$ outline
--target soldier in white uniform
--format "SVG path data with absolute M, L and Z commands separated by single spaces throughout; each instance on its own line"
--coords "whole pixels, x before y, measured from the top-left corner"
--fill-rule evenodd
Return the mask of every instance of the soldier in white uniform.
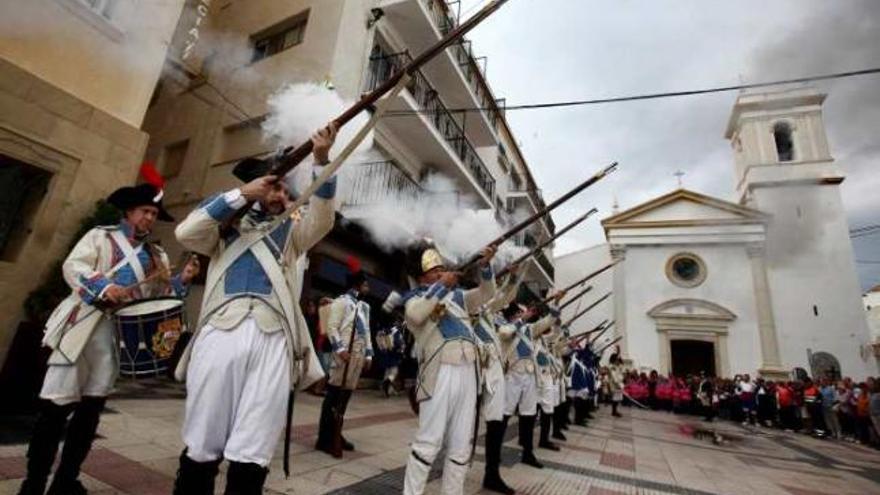
M 483 415 L 486 422 L 485 447 L 485 469 L 483 481 L 483 489 L 509 495 L 513 495 L 516 491 L 507 485 L 500 476 L 500 456 L 506 428 L 504 420 L 505 390 L 504 364 L 502 358 L 502 347 L 497 334 L 496 321 L 500 310 L 508 306 L 515 299 L 522 279 L 517 274 L 516 268 L 509 268 L 509 275 L 490 302 L 482 307 L 480 313 L 474 317 L 474 330 L 481 343 L 481 352 L 484 370 L 482 403 Z
M 404 495 L 419 495 L 424 493 L 430 469 L 437 454 L 445 445 L 447 458 L 443 469 L 442 492 L 449 495 L 463 494 L 465 478 L 472 453 L 472 441 L 475 435 L 476 409 L 481 378 L 479 344 L 470 322 L 470 314 L 477 312 L 495 293 L 495 281 L 490 262 L 495 253 L 495 248 L 487 248 L 482 253 L 479 287 L 465 291 L 458 286 L 459 274 L 448 270 L 438 251 L 432 248 L 420 248 L 410 258 L 412 275 L 416 277 L 419 287 L 404 296 L 406 322 L 415 339 L 415 351 L 419 364 L 419 372 L 416 385 L 416 399 L 419 404 L 419 428 L 412 445 L 405 476 Z
M 554 350 L 558 337 L 561 333 L 558 327 L 536 339 L 536 362 L 538 366 L 538 377 L 539 403 L 541 410 L 540 422 L 539 447 L 554 451 L 560 451 L 559 447 L 550 440 L 551 427 L 556 425 L 560 437 L 561 432 L 553 420 L 556 415 L 556 408 L 561 403 L 560 386 L 562 375 L 561 364 L 556 358 Z
M 219 463 L 225 458 L 229 463 L 226 494 L 260 494 L 293 397 L 293 388 L 305 389 L 325 375 L 313 350 L 305 320 L 293 295 L 298 284 L 296 261 L 330 231 L 334 223 L 335 177 L 323 184 L 309 200 L 308 210 L 298 218 L 282 215 L 290 203 L 290 195 L 278 177 L 269 176 L 270 162 L 248 159 L 235 167 L 233 173 L 247 184 L 210 198 L 195 210 L 175 229 L 177 239 L 191 250 L 211 257 L 198 327 L 177 369 L 178 380 L 186 377 L 187 395 L 183 434 L 184 448 L 173 493 L 183 495 L 212 494 Z M 331 125 L 312 136 L 314 164 L 300 165 L 314 167 L 313 176 L 317 176 L 320 166 L 329 163 L 328 155 L 336 133 Z M 253 201 L 253 205 L 243 217 L 227 226 L 238 210 Z
M 559 312 L 555 306 L 564 294 L 560 293 L 555 298 L 554 304 L 547 315 L 533 323 L 526 323 L 535 318 L 536 308 L 524 309 L 513 303 L 503 311 L 504 320 L 498 328 L 502 341 L 507 371 L 505 387 L 505 421 L 518 411 L 519 421 L 519 440 L 523 450 L 521 462 L 536 468 L 544 468 L 534 455 L 533 446 L 533 435 L 538 403 L 538 382 L 535 343 L 540 336 L 549 331 L 558 320 Z
M 81 465 L 89 453 L 107 397 L 112 391 L 119 369 L 118 348 L 110 311 L 122 303 L 143 298 L 175 294 L 182 297 L 191 279 L 197 272 L 197 264 L 188 265 L 182 274 L 168 280 L 169 262 L 164 250 L 147 240 L 156 220 L 173 221 L 161 204 L 162 191 L 150 183 L 132 187 L 123 187 L 110 195 L 107 201 L 124 212 L 124 217 L 118 225 L 92 228 L 78 242 L 62 265 L 64 278 L 73 291 L 54 311 L 48 320 L 43 344 L 53 350 L 41 392 L 41 407 L 28 451 L 27 476 L 20 490 L 20 495 L 43 494 L 69 414 L 74 413 L 67 428 L 63 453 L 48 493 L 55 495 L 74 495 L 87 493 L 77 478 Z
M 315 448 L 338 458 L 342 458 L 342 452 L 333 449 L 333 436 L 335 432 L 337 415 L 343 418 L 362 371 L 370 369 L 374 353 L 370 333 L 370 305 L 361 299 L 369 292 L 369 284 L 358 263 L 351 263 L 357 260 L 350 260 L 351 273 L 348 274 L 348 291 L 335 299 L 330 308 L 326 330 L 333 352 L 333 357 L 330 368 L 330 376 L 322 406 L 318 435 Z M 350 451 L 354 450 L 354 445 L 342 436 L 342 449 Z

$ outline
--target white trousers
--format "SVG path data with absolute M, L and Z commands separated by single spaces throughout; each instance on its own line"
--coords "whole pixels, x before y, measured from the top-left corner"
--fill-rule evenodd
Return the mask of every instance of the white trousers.
M 49 365 L 39 397 L 61 405 L 80 401 L 82 396 L 106 397 L 111 393 L 118 375 L 119 365 L 118 352 L 114 335 L 114 326 L 111 320 L 105 317 L 100 321 L 76 362 L 70 365 Z
M 193 345 L 187 376 L 186 413 L 183 426 L 183 440 L 187 448 L 187 456 L 198 462 L 214 461 L 221 458 L 242 463 L 255 463 L 264 467 L 269 465 L 284 426 L 287 401 L 290 388 L 290 366 L 283 332 L 266 333 L 260 330 L 253 318 L 247 318 L 236 329 L 224 330 L 207 325 L 202 329 Z
M 482 408 L 485 421 L 499 421 L 503 419 L 505 408 L 506 399 L 505 392 L 505 378 L 502 365 L 499 361 L 494 360 L 484 375 L 485 383 Z
M 420 495 L 424 493 L 431 466 L 439 451 L 445 444 L 447 457 L 443 468 L 442 493 L 448 495 L 461 495 L 464 490 L 464 484 L 471 453 L 477 394 L 477 387 L 474 367 L 473 363 L 441 364 L 439 370 L 433 395 L 430 399 L 420 403 L 419 428 L 414 441 L 411 446 L 412 450 L 407 463 L 403 494 L 408 495 Z
M 559 389 L 558 384 L 551 380 L 542 380 L 539 389 L 539 403 L 543 412 L 543 413 L 550 414 L 554 411 L 555 406 L 559 404 Z
M 511 416 L 516 413 L 517 405 L 519 408 L 519 415 L 530 416 L 537 414 L 538 393 L 536 379 L 533 373 L 525 373 L 510 371 L 507 376 L 505 386 L 505 400 L 504 415 Z

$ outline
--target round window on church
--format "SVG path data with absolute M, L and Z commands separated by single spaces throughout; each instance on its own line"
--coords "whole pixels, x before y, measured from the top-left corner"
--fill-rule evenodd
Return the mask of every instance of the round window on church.
M 668 262 L 666 268 L 667 277 L 676 285 L 689 288 L 698 286 L 705 280 L 707 273 L 705 263 L 696 255 L 689 253 L 681 253 L 672 257 Z

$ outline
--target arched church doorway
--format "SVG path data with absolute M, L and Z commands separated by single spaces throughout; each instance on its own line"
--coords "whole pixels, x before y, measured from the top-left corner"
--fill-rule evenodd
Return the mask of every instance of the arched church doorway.
M 829 353 L 825 352 L 817 352 L 810 355 L 810 363 L 812 370 L 814 379 L 818 379 L 827 378 L 833 380 L 841 380 L 841 368 L 839 362 L 836 357 Z
M 713 342 L 702 341 L 698 340 L 670 340 L 670 346 L 672 373 L 676 376 L 698 375 L 703 371 L 709 376 L 716 376 L 715 361 L 715 346 Z

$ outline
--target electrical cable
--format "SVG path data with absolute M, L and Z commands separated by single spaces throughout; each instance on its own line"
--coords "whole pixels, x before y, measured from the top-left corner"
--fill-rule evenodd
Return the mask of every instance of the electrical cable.
M 779 80 L 756 83 L 751 83 L 691 90 L 642 94 L 625 96 L 593 99 L 552 102 L 505 106 L 504 111 L 543 109 L 635 101 L 654 99 L 700 95 L 766 87 L 789 84 L 812 82 L 853 77 L 880 73 L 880 67 L 865 69 Z M 434 113 L 430 110 L 399 110 L 392 112 L 387 112 L 385 116 L 398 116 L 427 113 Z M 464 107 L 460 108 L 448 109 L 449 113 L 458 113 L 488 111 L 490 107 Z

